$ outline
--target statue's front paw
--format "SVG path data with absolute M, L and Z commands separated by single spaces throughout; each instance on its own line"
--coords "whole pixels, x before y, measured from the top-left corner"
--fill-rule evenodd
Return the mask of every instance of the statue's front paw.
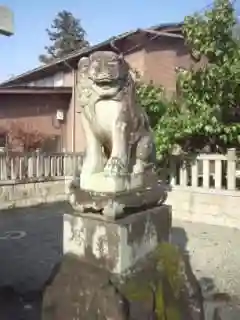
M 122 160 L 116 157 L 113 157 L 108 160 L 106 165 L 104 171 L 107 175 L 126 175 L 127 173 L 127 168 L 125 164 L 124 164 Z

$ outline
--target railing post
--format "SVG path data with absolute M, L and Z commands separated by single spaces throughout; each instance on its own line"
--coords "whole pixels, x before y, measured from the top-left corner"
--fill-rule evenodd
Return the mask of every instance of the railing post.
M 66 179 L 67 173 L 67 156 L 68 155 L 64 154 L 63 159 L 63 175 Z
M 36 152 L 36 178 L 39 178 L 42 174 L 41 170 L 41 166 L 40 151 L 41 153 L 40 149 L 37 149 Z
M 34 176 L 34 171 L 35 173 L 34 166 L 36 169 L 35 164 L 36 161 L 35 156 L 33 153 L 28 153 L 28 157 L 27 170 L 27 178 L 33 178 Z
M 50 158 L 49 154 L 45 154 L 45 156 L 43 160 L 44 164 L 44 177 L 49 177 L 50 175 L 50 170 L 51 172 L 50 165 Z
M 187 179 L 187 159 L 183 159 L 181 162 L 180 171 L 180 186 L 185 187 L 186 187 L 188 182 Z
M 204 159 L 203 162 L 203 187 L 205 188 L 209 188 L 210 184 L 210 161 L 208 159 Z
M 220 160 L 215 160 L 215 188 L 217 189 L 221 189 L 222 187 L 222 161 Z
M 7 170 L 7 155 L 6 153 L 2 153 L 0 157 L 0 180 L 3 181 L 8 179 Z
M 191 162 L 191 186 L 195 188 L 198 187 L 198 160 L 196 159 L 194 159 L 194 162 Z
M 10 180 L 16 180 L 16 157 L 11 157 L 10 162 L 11 167 L 10 171 L 11 173 L 10 172 L 11 177 L 10 175 Z
M 235 190 L 236 188 L 236 151 L 233 147 L 232 149 L 228 149 L 227 156 L 227 189 L 231 190 Z
M 170 186 L 175 186 L 176 184 L 176 161 L 173 160 L 175 160 L 174 157 L 170 157 L 170 182 L 169 180 Z

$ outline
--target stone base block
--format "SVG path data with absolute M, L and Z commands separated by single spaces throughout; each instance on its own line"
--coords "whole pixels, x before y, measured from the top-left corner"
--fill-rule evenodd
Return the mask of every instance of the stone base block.
M 64 254 L 73 254 L 87 262 L 93 265 L 100 266 L 108 270 L 113 273 L 120 274 L 124 273 L 136 264 L 136 262 L 143 258 L 155 249 L 158 244 L 163 241 L 168 241 L 171 228 L 171 207 L 166 205 L 160 206 L 134 213 L 124 218 L 114 221 L 101 220 L 100 216 L 85 214 L 78 216 L 64 214 L 64 239 L 63 244 Z
M 158 183 L 156 175 L 149 173 L 149 176 L 145 176 L 144 184 L 138 188 L 126 190 L 123 192 L 95 192 L 84 190 L 78 186 L 80 183 L 76 181 L 72 181 L 70 185 L 69 184 L 68 197 L 69 201 L 75 211 L 82 213 L 93 212 L 101 214 L 107 219 L 115 220 L 124 216 L 128 212 L 139 210 L 144 206 L 150 206 L 154 207 L 163 203 L 167 199 L 167 194 L 164 186 L 160 183 Z M 101 181 L 102 190 L 106 191 L 110 184 Z M 118 178 L 114 178 L 109 177 L 109 181 L 111 180 L 113 184 L 118 181 Z

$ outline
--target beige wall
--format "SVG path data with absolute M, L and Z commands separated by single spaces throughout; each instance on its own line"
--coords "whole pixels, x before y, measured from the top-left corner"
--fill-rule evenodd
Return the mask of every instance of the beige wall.
M 32 86 L 49 87 L 63 87 L 67 86 L 68 87 L 73 85 L 72 71 L 68 72 L 59 72 L 50 77 L 48 77 L 27 83 L 28 86 Z

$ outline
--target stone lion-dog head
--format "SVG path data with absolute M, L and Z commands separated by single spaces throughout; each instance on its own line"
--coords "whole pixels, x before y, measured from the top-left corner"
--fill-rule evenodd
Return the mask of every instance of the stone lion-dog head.
M 129 67 L 128 65 L 121 55 L 118 54 L 111 51 L 97 51 L 93 53 L 88 57 L 81 58 L 79 62 L 78 67 L 80 74 L 85 75 L 92 83 L 92 89 L 96 91 L 100 96 L 113 96 L 117 94 L 122 88 L 125 84 L 127 80 L 129 73 Z

